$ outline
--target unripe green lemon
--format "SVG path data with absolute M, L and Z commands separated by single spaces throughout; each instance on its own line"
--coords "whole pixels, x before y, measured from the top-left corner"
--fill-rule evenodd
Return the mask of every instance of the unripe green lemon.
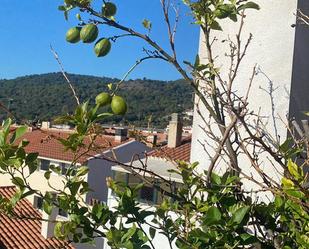
M 80 36 L 81 40 L 85 43 L 90 43 L 94 42 L 97 38 L 99 31 L 97 26 L 93 24 L 88 24 L 82 27 L 84 28 L 81 29 Z
M 125 101 L 122 97 L 118 96 L 113 96 L 111 104 L 111 108 L 114 114 L 119 115 L 124 115 L 126 113 L 127 109 L 127 105 Z
M 105 39 L 100 39 L 95 45 L 94 50 L 97 57 L 101 57 L 105 56 L 110 52 L 111 46 L 111 42 L 107 39 L 103 38 Z
M 97 95 L 95 100 L 97 105 L 102 106 L 104 106 L 110 104 L 112 100 L 111 96 L 107 93 L 105 92 L 100 93 L 99 95 Z
M 66 36 L 66 41 L 70 43 L 76 43 L 80 41 L 80 32 L 81 28 L 79 27 L 74 27 L 72 28 L 71 28 L 67 31 Z
M 103 5 L 102 10 L 103 15 L 106 17 L 110 17 L 115 15 L 117 11 L 117 8 L 115 4 L 111 2 L 107 2 L 107 3 Z

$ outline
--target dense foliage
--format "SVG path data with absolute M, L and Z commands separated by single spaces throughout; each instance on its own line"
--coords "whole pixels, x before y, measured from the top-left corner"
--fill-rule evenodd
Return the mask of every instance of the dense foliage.
M 37 169 L 36 153 L 26 155 L 25 150 L 28 143 L 24 140 L 17 145 L 16 140 L 26 132 L 27 127 L 21 127 L 10 133 L 11 120 L 7 119 L 0 131 L 0 173 L 8 175 L 18 190 L 12 199 L 0 198 L 0 211 L 11 214 L 14 206 L 19 200 L 35 193 L 44 198 L 43 207 L 45 213 L 50 214 L 54 205 L 69 213 L 69 219 L 65 221 L 57 221 L 55 228 L 55 236 L 61 239 L 70 239 L 77 243 L 90 242 L 97 236 L 105 238 L 112 249 L 120 248 L 135 249 L 157 249 L 154 241 L 159 235 L 167 240 L 165 248 L 195 249 L 214 248 L 230 249 L 235 248 L 307 249 L 309 245 L 309 232 L 308 175 L 302 170 L 309 160 L 309 136 L 293 136 L 280 145 L 273 140 L 263 125 L 257 125 L 264 121 L 248 107 L 248 98 L 237 95 L 234 91 L 234 80 L 251 39 L 242 48 L 240 37 L 246 9 L 260 9 L 256 3 L 245 0 L 200 0 L 196 1 L 184 0 L 205 37 L 208 63 L 204 64 L 197 58 L 195 63 L 185 62 L 192 69 L 189 73 L 178 63 L 172 34 L 170 35 L 171 53 L 165 51 L 147 35 L 141 34 L 114 21 L 117 8 L 103 1 L 103 6 L 97 10 L 92 6 L 93 0 L 65 0 L 59 10 L 63 11 L 66 18 L 71 10 L 76 9 L 80 12 L 90 14 L 90 24 L 96 18 L 95 24 L 113 27 L 143 40 L 155 50 L 150 58 L 162 59 L 173 65 L 191 86 L 207 110 L 208 117 L 205 121 L 205 133 L 209 135 L 209 143 L 214 144 L 215 153 L 205 147 L 205 155 L 210 158 L 209 165 L 190 164 L 181 161 L 170 171 L 180 176 L 183 184 L 175 189 L 173 180 L 164 178 L 148 169 L 146 164 L 139 168 L 116 161 L 111 161 L 126 168 L 143 179 L 144 183 L 134 186 L 127 186 L 108 177 L 107 186 L 112 189 L 118 203 L 113 207 L 107 206 L 104 202 L 91 205 L 84 205 L 81 200 L 82 196 L 90 191 L 86 176 L 89 168 L 72 163 L 64 176 L 64 186 L 53 186 L 54 195 L 48 192 L 42 193 L 29 185 L 28 179 Z M 113 113 L 105 113 L 99 108 L 103 98 L 94 105 L 94 95 L 89 102 L 81 103 L 71 115 L 64 115 L 61 119 L 76 128 L 75 132 L 69 135 L 67 140 L 61 139 L 60 142 L 77 156 L 80 148 L 91 149 L 92 143 L 87 147 L 83 142 L 85 137 L 89 137 L 92 141 L 98 134 L 96 123 Z M 228 80 L 224 80 L 212 54 L 212 43 L 210 34 L 214 30 L 222 30 L 221 19 L 228 18 L 235 22 L 241 20 L 239 32 L 236 36 L 237 45 L 230 40 L 230 52 L 231 62 Z M 137 194 L 145 182 L 161 191 L 166 198 L 158 205 L 150 208 L 140 204 L 137 200 Z M 86 43 L 94 42 L 98 37 L 98 29 L 93 27 L 67 39 L 74 44 L 80 40 Z M 130 83 L 126 83 L 121 95 L 127 97 L 129 106 L 132 91 L 141 96 L 152 90 L 151 85 L 140 89 L 136 84 L 130 93 Z M 59 174 L 60 168 L 50 166 L 44 176 L 48 184 L 52 173 Z M 161 0 L 168 28 L 170 29 L 168 1 Z M 214 167 L 221 165 L 224 160 L 229 167 L 220 176 L 214 172 Z M 278 171 L 279 180 L 274 180 L 264 168 L 272 168 Z M 262 154 L 266 154 L 269 161 L 261 168 Z M 110 86 L 111 96 L 115 97 L 117 86 Z M 151 27 L 150 21 L 144 20 L 143 24 L 149 31 Z M 217 127 L 220 133 L 213 132 L 212 127 Z M 249 122 L 253 119 L 257 120 L 254 126 Z M 154 99 L 151 106 L 160 104 Z M 148 173 L 153 181 L 146 181 Z M 248 182 L 256 187 L 245 186 Z M 204 83 L 205 87 L 200 88 L 200 82 Z M 266 201 L 266 193 L 271 197 Z M 87 25 L 81 22 L 82 29 Z M 262 200 L 255 197 L 263 195 Z M 244 167 L 251 170 L 246 173 Z M 82 21 L 79 13 L 78 20 Z M 300 163 L 305 159 L 305 164 Z
M 68 86 L 61 73 L 52 73 L 48 74 L 36 75 L 21 77 L 10 80 L 0 80 L 0 101 L 9 107 L 9 108 L 19 120 L 50 120 L 59 115 L 73 112 L 76 106 L 76 103 Z M 163 128 L 166 127 L 168 120 L 168 115 L 174 112 L 181 112 L 193 108 L 193 96 L 191 88 L 181 80 L 168 82 L 145 79 L 128 80 L 123 83 L 119 93 L 124 96 L 128 104 L 128 113 L 123 117 L 119 116 L 115 116 L 103 121 L 108 123 L 123 122 L 130 124 L 140 126 L 146 126 L 149 116 L 153 114 L 152 121 L 152 125 Z M 78 95 L 82 101 L 90 99 L 94 103 L 94 97 L 99 93 L 107 90 L 107 84 L 113 82 L 117 82 L 117 79 L 89 76 L 69 74 L 68 76 L 76 88 Z M 0 114 L 2 120 L 7 114 L 2 110 Z

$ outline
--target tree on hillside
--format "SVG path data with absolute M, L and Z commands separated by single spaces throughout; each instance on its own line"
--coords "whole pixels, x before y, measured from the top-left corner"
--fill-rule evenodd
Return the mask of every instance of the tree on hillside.
M 245 67 L 242 62 L 253 37 L 243 38 L 242 34 L 247 15 L 253 10 L 258 11 L 259 7 L 256 3 L 245 0 L 213 0 L 183 1 L 194 20 L 194 24 L 200 27 L 204 41 L 203 46 L 208 55 L 206 64 L 197 56 L 194 62 L 179 63 L 175 44 L 177 25 L 179 20 L 178 9 L 167 0 L 161 0 L 162 9 L 170 46 L 166 50 L 157 42 L 151 38 L 152 26 L 149 20 L 142 21 L 146 32 L 141 33 L 117 20 L 117 7 L 113 2 L 103 1 L 103 6 L 96 10 L 95 0 L 66 0 L 59 8 L 67 18 L 72 11 L 77 11 L 78 25 L 67 32 L 67 41 L 73 43 L 81 41 L 88 44 L 96 41 L 94 48 L 96 56 L 102 57 L 108 54 L 114 42 L 125 37 L 133 37 L 144 41 L 149 47 L 144 58 L 139 59 L 130 71 L 147 59 L 162 60 L 174 67 L 185 81 L 191 86 L 199 101 L 203 103 L 209 116 L 207 120 L 204 120 L 207 134 L 214 154 L 205 149 L 205 156 L 210 156 L 210 163 L 204 171 L 198 163 L 179 162 L 173 173 L 180 174 L 183 183 L 175 191 L 174 182 L 148 170 L 147 166 L 140 168 L 116 162 L 140 176 L 144 183 L 159 189 L 165 197 L 164 201 L 152 209 L 143 209 L 136 199 L 138 192 L 142 185 L 128 186 L 107 178 L 107 184 L 114 192 L 118 200 L 118 205 L 112 209 L 102 202 L 88 207 L 79 202 L 78 195 L 90 191 L 83 177 L 87 172 L 87 167 L 78 167 L 73 162 L 65 177 L 65 186 L 63 190 L 53 186 L 58 195 L 57 200 L 53 199 L 49 193 L 44 194 L 29 185 L 23 169 L 28 167 L 30 176 L 35 169 L 35 155 L 26 155 L 23 150 L 27 144 L 22 142 L 19 146 L 14 145 L 15 138 L 20 137 L 26 129 L 20 128 L 11 135 L 13 139 L 9 140 L 10 124 L 9 119 L 3 126 L 0 134 L 1 158 L 1 173 L 11 175 L 12 182 L 19 190 L 12 200 L 1 198 L 0 207 L 3 212 L 10 213 L 17 201 L 34 193 L 44 197 L 44 210 L 47 214 L 55 204 L 70 215 L 69 221 L 59 221 L 56 226 L 55 233 L 57 237 L 78 242 L 89 242 L 96 236 L 105 237 L 111 248 L 155 248 L 153 241 L 160 234 L 166 237 L 168 242 L 167 248 L 309 248 L 309 212 L 307 180 L 303 168 L 308 160 L 308 139 L 290 130 L 291 135 L 284 143 L 278 144 L 277 139 L 266 129 L 259 114 L 249 109 L 249 94 L 256 71 L 254 67 L 250 80 L 243 85 L 248 89 L 244 96 L 239 96 L 235 90 L 235 78 L 241 67 Z M 112 105 L 113 113 L 123 115 L 127 109 L 124 99 L 117 95 L 123 80 L 109 85 L 109 91 L 96 96 L 96 105 L 92 105 L 87 102 L 81 104 L 75 95 L 78 106 L 74 114 L 61 117 L 60 121 L 69 123 L 77 128 L 67 141 L 61 141 L 67 149 L 76 153 L 83 144 L 83 138 L 87 136 L 91 138 L 97 134 L 95 123 L 111 114 L 101 112 L 101 105 Z M 228 76 L 222 74 L 213 53 L 213 44 L 220 41 L 212 38 L 212 32 L 222 30 L 220 24 L 222 20 L 233 22 L 240 27 L 237 35 L 229 39 L 230 52 L 227 56 L 230 60 Z M 276 181 L 259 167 L 261 154 L 265 154 L 270 158 L 269 167 L 279 168 L 280 182 Z M 116 35 L 99 39 L 99 28 L 108 26 L 114 29 Z M 273 198 L 266 202 L 253 197 L 265 192 L 270 193 Z M 228 166 L 222 174 L 215 173 L 214 168 L 222 161 Z M 243 184 L 244 180 L 257 186 L 254 190 L 247 189 Z M 243 169 L 244 159 L 252 171 L 248 175 Z M 58 169 L 51 168 L 45 176 L 48 181 L 51 172 Z M 116 161 L 112 157 L 105 160 Z M 17 176 L 14 172 L 18 172 L 22 175 Z

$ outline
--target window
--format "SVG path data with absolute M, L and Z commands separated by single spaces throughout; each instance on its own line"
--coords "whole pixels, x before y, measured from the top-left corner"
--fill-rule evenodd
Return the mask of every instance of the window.
M 138 194 L 138 197 L 139 201 L 149 203 L 156 203 L 156 193 L 155 189 L 151 186 L 144 185 L 140 190 Z M 129 174 L 128 175 L 128 185 L 132 187 L 133 187 L 141 183 L 142 181 L 137 175 Z M 153 180 L 148 179 L 151 181 Z
M 70 166 L 70 165 L 65 163 L 61 163 L 61 173 L 62 175 L 66 175 L 67 171 Z
M 151 202 L 155 203 L 156 202 L 155 197 L 155 189 L 153 187 L 147 186 L 143 186 L 140 191 L 140 198 L 142 201 Z
M 162 202 L 164 198 L 168 198 L 164 195 L 164 191 L 160 192 L 156 190 L 153 186 L 145 184 L 140 190 L 138 194 L 138 199 L 140 202 L 153 203 L 157 204 Z M 121 182 L 128 186 L 133 187 L 141 183 L 143 181 L 136 175 L 118 171 L 113 171 L 113 179 L 117 182 Z M 161 184 L 158 182 L 155 184 L 159 184 L 161 188 L 163 188 L 166 192 L 170 192 L 172 190 L 171 189 L 163 184 Z M 172 191 L 176 191 L 176 186 L 175 184 Z M 149 178 L 149 182 L 153 182 L 153 179 Z
M 127 176 L 128 174 L 124 172 L 117 171 L 113 171 L 113 177 L 116 182 L 122 182 L 127 184 Z
M 128 185 L 131 187 L 133 187 L 141 183 L 141 179 L 136 175 L 130 174 L 128 174 Z
M 162 190 L 157 192 L 157 203 L 160 204 L 165 200 L 163 199 L 168 199 L 173 198 L 166 194 L 169 193 L 174 193 L 176 194 L 178 189 L 182 188 L 183 183 L 173 182 L 172 186 L 168 185 L 170 184 L 162 183 L 161 182 L 160 187 Z M 174 198 L 171 200 L 175 201 Z
M 40 162 L 40 169 L 45 171 L 49 170 L 50 161 L 49 160 L 41 159 Z
M 68 217 L 68 213 L 67 212 L 60 208 L 59 207 L 58 215 L 64 217 Z
M 43 206 L 43 198 L 39 196 L 36 196 L 35 194 L 34 199 L 34 207 L 37 209 L 42 210 Z
M 62 175 L 66 175 L 69 169 L 71 170 L 71 171 L 70 175 L 72 176 L 76 175 L 76 167 L 79 167 L 75 165 L 74 166 L 70 164 L 65 163 L 61 163 L 60 165 L 61 169 L 61 173 Z

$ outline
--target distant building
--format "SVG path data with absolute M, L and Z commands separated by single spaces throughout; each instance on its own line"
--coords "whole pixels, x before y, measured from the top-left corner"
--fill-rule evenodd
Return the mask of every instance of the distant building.
M 179 161 L 189 163 L 191 150 L 191 135 L 183 136 L 182 121 L 179 114 L 172 114 L 172 118 L 169 125 L 167 144 L 156 148 L 147 153 L 147 157 L 140 160 L 136 160 L 132 163 L 135 168 L 146 169 L 161 177 L 160 179 L 146 173 L 142 170 L 140 171 L 136 169 L 134 173 L 129 169 L 119 165 L 114 165 L 112 168 L 114 180 L 125 183 L 130 186 L 135 185 L 142 182 L 142 178 L 137 175 L 141 174 L 143 178 L 148 177 L 150 182 L 156 181 L 156 184 L 165 191 L 169 192 L 171 191 L 171 187 L 166 185 L 161 178 L 172 182 L 172 190 L 176 192 L 178 187 L 182 184 L 182 177 L 178 174 L 168 171 L 177 168 Z M 169 198 L 160 191 L 157 190 L 153 185 L 145 184 L 139 192 L 138 199 L 142 207 L 148 210 L 151 210 L 153 205 L 161 204 L 164 198 Z M 155 239 L 152 241 L 156 248 L 165 248 L 168 243 L 167 238 L 158 232 Z M 117 206 L 117 201 L 111 190 L 109 190 L 108 199 L 107 203 L 109 207 Z M 144 225 L 144 230 L 149 231 L 149 225 Z M 110 247 L 106 243 L 104 249 L 109 249 Z M 147 220 L 148 223 L 151 223 L 151 220 Z
M 70 244 L 66 242 L 53 238 L 45 237 L 46 230 L 44 231 L 45 226 L 44 222 L 40 222 L 32 219 L 28 219 L 16 218 L 9 217 L 2 213 L 0 213 L 0 249 L 23 249 L 27 248 L 48 249 L 71 249 L 75 248 Z M 18 203 L 14 209 L 14 213 L 18 216 L 25 216 L 38 219 L 42 218 L 42 214 L 38 210 L 33 207 L 32 203 L 25 199 Z M 0 195 L 4 198 L 10 198 L 14 195 L 16 191 L 15 187 L 0 187 Z
M 85 177 L 92 191 L 82 196 L 83 201 L 89 205 L 98 202 L 107 202 L 109 198 L 109 192 L 106 183 L 106 178 L 114 175 L 112 167 L 116 164 L 105 158 L 116 158 L 120 162 L 129 164 L 134 156 L 144 157 L 146 152 L 151 151 L 145 144 L 127 137 L 127 130 L 120 128 L 115 130 L 114 136 L 103 135 L 97 137 L 94 143 L 94 148 L 86 152 L 86 149 L 81 149 L 78 154 L 78 158 L 70 151 L 64 151 L 64 147 L 57 139 L 66 139 L 74 131 L 59 129 L 52 129 L 45 122 L 41 129 L 34 130 L 30 129 L 22 138 L 30 142 L 26 149 L 26 153 L 39 152 L 39 167 L 37 171 L 32 174 L 28 181 L 31 186 L 45 194 L 45 192 L 51 192 L 54 190 L 49 187 L 44 175 L 51 165 L 53 165 L 61 168 L 61 174 L 52 173 L 49 181 L 51 185 L 61 189 L 63 185 L 63 176 L 74 160 L 78 161 L 76 166 L 85 165 L 89 166 L 89 172 Z M 27 202 L 21 202 L 29 207 L 29 202 L 38 210 L 42 211 L 43 218 L 51 220 L 61 220 L 70 219 L 67 214 L 55 206 L 50 217 L 42 209 L 42 198 L 38 196 L 29 196 Z M 54 223 L 42 223 L 42 234 L 45 239 L 53 238 L 54 232 Z M 9 176 L 0 174 L 0 187 L 3 187 L 12 185 L 11 180 Z M 79 249 L 95 248 L 86 244 L 74 244 L 74 248 Z M 96 239 L 96 248 L 103 249 L 103 237 Z M 31 236 L 32 230 L 24 230 L 24 236 Z M 84 144 L 89 145 L 90 139 L 85 137 Z M 2 188 L 3 191 L 6 190 L 14 191 L 11 188 Z M 14 230 L 10 230 L 14 233 L 12 236 L 18 236 Z M 60 247 L 45 247 L 48 248 L 62 248 Z M 33 248 L 42 248 L 40 247 L 30 247 Z

